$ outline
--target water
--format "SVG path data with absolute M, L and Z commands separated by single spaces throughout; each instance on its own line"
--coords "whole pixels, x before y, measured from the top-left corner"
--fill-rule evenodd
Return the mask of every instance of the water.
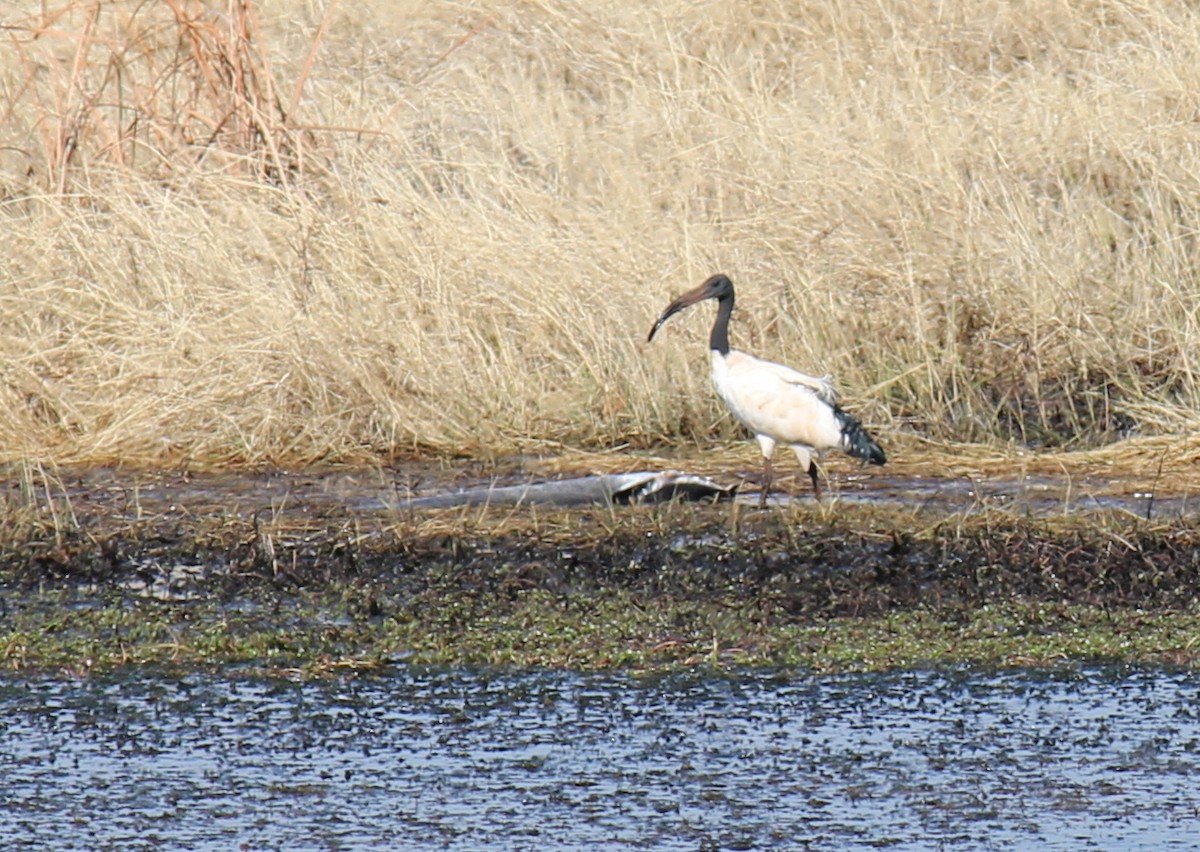
M 496 489 L 549 487 L 534 502 L 556 502 L 550 497 L 565 485 L 554 477 L 570 479 L 589 473 L 560 471 L 552 477 L 526 472 L 484 473 L 474 469 L 447 471 L 439 465 L 411 463 L 403 471 L 213 472 L 134 472 L 102 468 L 76 469 L 60 481 L 28 483 L 16 477 L 0 478 L 0 495 L 19 505 L 26 500 L 43 513 L 52 514 L 54 498 L 62 504 L 58 510 L 78 519 L 98 519 L 121 530 L 126 523 L 186 516 L 190 524 L 203 517 L 256 516 L 268 510 L 274 522 L 310 520 L 350 509 L 364 528 L 395 521 L 397 511 L 409 498 L 454 506 L 466 491 L 486 494 Z M 974 513 L 997 510 L 1024 516 L 1107 514 L 1165 521 L 1196 516 L 1200 511 L 1192 472 L 1163 478 L 1156 467 L 1121 473 L 1100 465 L 1093 469 L 1050 473 L 1000 472 L 952 475 L 942 469 L 908 465 L 897 472 L 839 464 L 827 489 L 829 498 L 851 503 L 909 507 L 940 514 Z M 813 500 L 807 477 L 781 473 L 769 502 L 776 505 Z M 712 473 L 718 485 L 733 486 L 748 475 L 749 482 L 738 500 L 757 506 L 757 468 L 751 471 L 722 470 Z
M 1200 837 L 1200 673 L 1095 669 L 1064 672 L 937 672 L 847 676 L 635 677 L 610 674 L 397 671 L 379 678 L 313 682 L 190 675 L 175 678 L 133 671 L 107 678 L 0 681 L 0 833 L 6 849 L 590 849 L 602 843 L 616 849 L 1191 849 Z

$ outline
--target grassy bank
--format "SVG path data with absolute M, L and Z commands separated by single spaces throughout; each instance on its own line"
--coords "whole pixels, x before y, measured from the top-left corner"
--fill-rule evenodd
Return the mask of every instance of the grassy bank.
M 1191 666 L 1200 661 L 1200 533 L 1186 520 L 1151 523 L 1128 516 L 1030 519 L 994 510 L 948 515 L 909 509 L 801 505 L 766 512 L 730 505 L 669 505 L 599 510 L 445 510 L 417 517 L 395 511 L 349 513 L 297 496 L 267 512 L 236 514 L 227 503 L 208 512 L 181 509 L 119 522 L 75 504 L 75 526 L 47 522 L 8 529 L 0 560 L 0 669 L 87 671 L 142 664 L 322 673 L 383 668 L 393 663 L 648 670 L 685 667 L 779 666 L 834 671 L 959 664 L 1007 666 L 1102 660 Z
M 1094 463 L 1123 458 L 1142 489 L 1191 493 L 1200 446 L 1190 435 L 1200 410 L 1200 146 L 1200 12 L 1184 5 L 1031 0 L 957 9 L 920 3 L 427 4 L 69 0 L 51 7 L 27 0 L 0 11 L 0 224 L 0 461 L 17 463 L 0 511 L 0 666 L 75 670 L 145 662 L 323 671 L 392 661 L 649 668 L 701 664 L 873 668 L 931 662 L 1021 663 L 1097 657 L 1193 664 L 1197 632 L 1197 535 L 1184 519 L 1161 525 L 1122 516 L 1069 525 L 981 512 L 968 518 L 821 508 L 776 513 L 676 507 L 618 512 L 374 515 L 336 497 L 293 512 L 294 496 L 253 502 L 237 491 L 144 513 L 150 491 L 118 484 L 117 507 L 91 513 L 81 491 L 48 485 L 72 464 L 176 470 L 180 489 L 193 469 L 348 464 L 367 477 L 398 457 L 453 457 L 482 467 L 513 452 L 614 449 L 597 466 L 626 469 L 636 451 L 683 453 L 740 437 L 707 386 L 704 315 L 677 320 L 649 347 L 644 334 L 668 298 L 720 269 L 739 284 L 734 344 L 814 373 L 833 372 L 848 401 L 902 467 L 933 448 L 951 448 L 919 475 L 948 476 L 983 452 L 1024 477 L 1029 446 L 1074 450 L 1132 438 Z M 155 598 L 164 570 L 188 573 L 183 589 Z
M 667 298 L 720 269 L 740 284 L 734 343 L 816 373 L 833 372 L 854 407 L 890 447 L 915 438 L 1077 446 L 1193 428 L 1200 408 L 1198 302 L 1200 19 L 1188 5 L 1036 0 L 954 8 L 913 2 L 640 4 L 229 3 L 76 2 L 7 4 L 0 50 L 0 210 L 7 258 L 0 271 L 0 454 L 11 460 L 215 464 L 295 463 L 431 453 L 482 456 L 539 446 L 682 445 L 735 435 L 706 386 L 702 317 L 688 318 L 648 348 L 643 335 Z

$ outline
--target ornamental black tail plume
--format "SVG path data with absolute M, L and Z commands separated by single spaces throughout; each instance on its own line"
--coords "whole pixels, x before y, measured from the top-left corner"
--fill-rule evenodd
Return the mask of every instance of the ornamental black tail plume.
M 852 456 L 861 459 L 866 463 L 883 466 L 886 462 L 886 456 L 883 450 L 867 432 L 856 418 L 835 404 L 834 413 L 841 428 L 843 449 Z

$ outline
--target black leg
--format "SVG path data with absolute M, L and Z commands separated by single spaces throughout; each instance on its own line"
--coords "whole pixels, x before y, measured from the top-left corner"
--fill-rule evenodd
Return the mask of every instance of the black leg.
M 811 479 L 816 499 L 819 501 L 821 497 L 821 490 L 818 473 L 818 468 L 815 461 L 810 461 L 808 470 L 808 474 Z
M 759 503 L 760 507 L 764 505 L 773 479 L 773 467 L 770 457 L 763 456 L 763 479 L 761 487 Z

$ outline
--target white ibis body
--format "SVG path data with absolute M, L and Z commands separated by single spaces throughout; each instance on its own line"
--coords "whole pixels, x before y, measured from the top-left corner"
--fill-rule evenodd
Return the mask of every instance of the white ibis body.
M 836 394 L 828 377 L 817 378 L 730 348 L 728 340 L 728 326 L 735 299 L 733 284 L 727 276 L 717 273 L 698 287 L 672 301 L 658 318 L 648 335 L 648 343 L 669 317 L 689 306 L 707 299 L 717 299 L 719 309 L 710 334 L 712 378 L 716 391 L 735 418 L 755 435 L 762 451 L 764 476 L 760 502 L 765 499 L 773 477 L 771 458 L 778 443 L 790 446 L 795 453 L 802 469 L 808 473 L 818 500 L 821 492 L 816 461 L 826 450 L 837 448 L 868 463 L 881 465 L 886 462 L 886 454 L 856 419 L 837 404 Z

